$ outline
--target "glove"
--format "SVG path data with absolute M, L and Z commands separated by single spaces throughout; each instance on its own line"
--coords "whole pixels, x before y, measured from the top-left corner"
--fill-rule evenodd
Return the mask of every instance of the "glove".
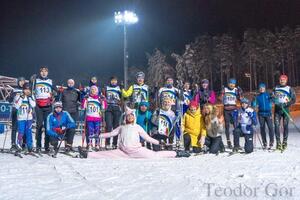
M 166 144 L 164 140 L 160 140 L 159 143 L 159 145 L 164 146 L 166 146 Z
M 64 134 L 65 130 L 64 128 L 64 130 L 61 128 L 54 128 L 54 130 L 56 133 L 61 135 Z
M 62 86 L 58 89 L 59 94 L 60 93 L 63 93 L 64 89 Z

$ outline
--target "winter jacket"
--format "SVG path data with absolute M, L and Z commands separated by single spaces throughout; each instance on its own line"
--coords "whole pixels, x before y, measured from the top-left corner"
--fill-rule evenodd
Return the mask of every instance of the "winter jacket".
M 147 110 L 146 112 L 143 112 L 139 110 L 136 113 L 136 118 L 137 116 L 136 123 L 139 125 L 148 133 L 149 133 L 152 127 L 151 119 L 152 115 L 152 113 L 151 112 Z
M 289 107 L 296 102 L 296 96 L 295 92 L 293 88 L 289 86 L 283 86 L 279 85 L 281 86 L 276 86 L 273 90 L 274 101 L 275 105 L 275 112 L 283 110 L 282 109 L 282 107 L 288 111 L 289 111 Z
M 201 88 L 196 94 L 194 98 L 195 102 L 196 100 L 200 106 L 202 106 L 207 103 L 214 104 L 216 103 L 216 96 L 214 91 L 212 90 L 205 89 Z
M 211 127 L 208 129 L 206 126 L 207 136 L 215 138 L 216 137 L 217 137 L 221 136 L 224 131 L 224 125 L 221 123 L 219 121 L 217 117 L 216 117 L 211 120 Z
M 64 110 L 69 112 L 70 113 L 74 113 L 78 112 L 78 108 L 80 105 L 80 92 L 73 88 L 67 88 L 59 95 L 61 95 L 61 99 L 63 106 L 63 108 Z
M 191 112 L 189 109 L 184 115 L 182 121 L 182 129 L 183 133 L 188 133 L 191 137 L 191 145 L 195 147 L 196 146 L 198 146 L 198 142 L 201 136 L 206 136 L 206 130 L 204 121 L 202 116 L 200 112 L 200 108 L 198 108 L 195 113 L 191 113 Z
M 59 113 L 54 112 L 49 114 L 47 118 L 47 124 L 46 131 L 48 135 L 54 137 L 58 138 L 58 137 L 62 136 L 62 134 L 58 134 L 57 131 L 57 130 L 63 128 L 61 127 L 66 127 L 66 129 L 71 129 L 76 127 L 74 126 L 76 126 L 74 121 L 70 115 L 67 111 L 63 111 Z
M 236 127 L 240 128 L 243 133 L 246 134 L 252 134 L 253 132 L 253 126 L 255 126 L 257 125 L 257 121 L 256 112 L 250 107 L 249 107 L 245 109 L 243 108 L 238 109 L 240 110 L 236 110 L 233 112 L 233 116 Z
M 261 93 L 257 96 L 256 96 L 252 102 L 252 107 L 258 107 L 258 115 L 263 116 L 271 116 L 272 112 L 272 98 L 270 94 L 266 92 L 262 93 Z

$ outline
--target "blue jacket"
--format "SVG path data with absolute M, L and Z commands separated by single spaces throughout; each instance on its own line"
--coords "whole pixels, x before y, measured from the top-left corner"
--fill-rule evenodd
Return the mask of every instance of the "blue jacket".
M 233 115 L 234 122 L 236 126 L 237 127 L 241 128 L 242 132 L 245 134 L 252 134 L 253 132 L 253 127 L 251 126 L 256 126 L 257 124 L 256 112 L 250 107 L 249 107 L 245 109 L 243 108 L 238 109 L 240 110 L 235 110 L 232 115 Z
M 272 112 L 272 102 L 273 102 L 272 98 L 270 94 L 266 92 L 262 93 L 261 93 L 257 96 L 255 98 L 252 102 L 252 107 L 258 107 L 258 115 L 263 116 L 271 116 Z
M 65 128 L 70 129 L 71 129 L 76 127 L 75 122 L 67 111 L 63 111 L 59 113 L 52 112 L 52 113 L 48 115 L 47 120 L 47 124 L 46 131 L 49 136 L 55 137 L 57 138 L 61 136 L 62 135 L 57 134 L 54 129 L 57 128 L 67 127 Z

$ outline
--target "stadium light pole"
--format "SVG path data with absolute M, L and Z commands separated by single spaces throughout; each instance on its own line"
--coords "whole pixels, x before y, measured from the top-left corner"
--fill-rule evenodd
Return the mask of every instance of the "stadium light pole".
M 127 88 L 128 74 L 128 51 L 127 46 L 128 48 L 127 33 L 127 25 L 129 25 L 134 24 L 138 22 L 138 18 L 136 14 L 133 12 L 125 10 L 126 11 L 120 12 L 122 11 L 115 12 L 114 15 L 115 22 L 117 25 L 121 25 L 123 26 L 124 42 L 124 87 Z

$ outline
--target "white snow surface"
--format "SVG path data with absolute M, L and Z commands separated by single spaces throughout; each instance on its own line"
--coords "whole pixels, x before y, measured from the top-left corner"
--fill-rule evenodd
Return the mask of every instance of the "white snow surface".
M 300 199 L 300 134 L 290 122 L 289 148 L 284 152 L 267 152 L 256 148 L 254 153 L 246 155 L 240 154 L 230 156 L 226 153 L 217 156 L 208 154 L 186 158 L 161 159 L 157 160 L 145 159 L 78 159 L 59 154 L 56 159 L 45 155 L 41 158 L 26 156 L 22 159 L 9 154 L 0 154 L 0 200 L 16 199 L 21 200 L 51 200 L 102 199 L 127 199 L 134 200 L 147 199 L 151 200 L 156 199 L 168 200 L 185 199 L 294 199 Z M 4 134 L 0 134 L 0 147 L 2 148 Z M 75 141 L 79 145 L 81 137 L 76 135 Z M 7 148 L 10 144 L 10 135 L 8 135 Z M 297 125 L 300 126 L 300 119 L 297 119 Z M 256 147 L 261 146 L 257 140 Z

